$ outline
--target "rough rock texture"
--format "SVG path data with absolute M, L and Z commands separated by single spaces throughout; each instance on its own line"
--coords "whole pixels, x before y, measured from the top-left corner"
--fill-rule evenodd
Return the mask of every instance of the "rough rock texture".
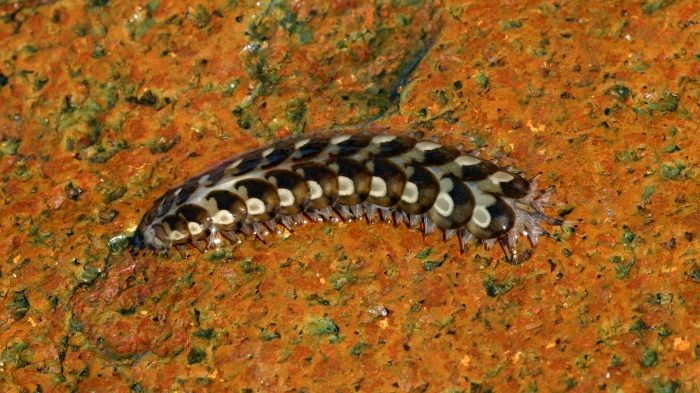
M 698 156 L 700 3 L 692 1 L 591 2 L 257 1 L 210 2 L 74 0 L 34 0 L 0 5 L 0 235 L 0 391 L 158 391 L 464 391 L 698 391 L 700 376 L 700 273 Z M 191 255 L 187 260 L 146 255 L 132 259 L 123 246 L 144 212 L 166 189 L 225 158 L 293 133 L 367 123 L 423 131 L 424 135 L 499 151 L 531 175 L 542 172 L 541 183 L 558 187 L 556 197 L 568 203 L 549 214 L 585 220 L 575 231 L 555 231 L 534 250 L 522 241 L 518 266 L 503 263 L 501 250 L 472 246 L 462 255 L 457 244 L 401 227 L 360 222 L 311 225 L 265 244 L 249 240 L 234 251 Z

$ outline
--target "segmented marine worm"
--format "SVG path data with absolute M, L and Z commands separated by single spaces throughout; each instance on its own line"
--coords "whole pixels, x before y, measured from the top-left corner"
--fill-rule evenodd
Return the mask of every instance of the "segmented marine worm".
M 132 253 L 144 248 L 168 252 L 175 247 L 186 258 L 186 245 L 190 244 L 203 253 L 220 245 L 222 236 L 235 245 L 240 244 L 239 234 L 264 240 L 269 231 L 280 233 L 282 225 L 291 231 L 294 226 L 306 223 L 306 217 L 315 222 L 359 219 L 366 216 L 371 224 L 378 213 L 384 221 L 405 222 L 410 228 L 421 227 L 426 236 L 441 228 L 446 240 L 458 235 L 462 252 L 471 240 L 480 238 L 489 249 L 498 241 L 511 261 L 519 236 L 526 235 L 534 247 L 541 235 L 548 235 L 541 225 L 574 226 L 575 222 L 549 217 L 542 210 L 548 205 L 553 188 L 537 189 L 537 177 L 528 180 L 509 168 L 501 168 L 493 162 L 479 157 L 480 151 L 442 145 L 434 139 L 420 139 L 412 135 L 366 132 L 352 133 L 325 133 L 287 138 L 265 147 L 235 156 L 171 189 L 158 199 L 144 216 L 131 240 Z

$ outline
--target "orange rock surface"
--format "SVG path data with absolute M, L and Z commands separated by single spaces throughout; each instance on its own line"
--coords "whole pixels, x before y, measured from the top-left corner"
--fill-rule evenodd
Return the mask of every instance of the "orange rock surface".
M 700 390 L 700 228 L 698 210 L 700 3 L 692 1 L 590 2 L 520 1 L 479 2 L 437 1 L 242 1 L 185 3 L 173 1 L 37 0 L 0 4 L 0 197 L 0 392 L 8 391 L 355 391 L 526 392 L 542 391 L 691 392 Z M 549 212 L 584 221 L 574 231 L 556 229 L 535 248 L 521 240 L 519 265 L 504 263 L 502 251 L 473 244 L 462 255 L 456 242 L 383 223 L 312 224 L 263 244 L 248 238 L 239 248 L 181 258 L 149 254 L 132 258 L 125 249 L 126 240 L 152 202 L 167 189 L 227 157 L 294 133 L 371 124 L 406 132 L 417 129 L 452 143 L 498 150 L 529 174 L 542 173 L 539 184 L 557 186 L 556 198 L 566 204 Z

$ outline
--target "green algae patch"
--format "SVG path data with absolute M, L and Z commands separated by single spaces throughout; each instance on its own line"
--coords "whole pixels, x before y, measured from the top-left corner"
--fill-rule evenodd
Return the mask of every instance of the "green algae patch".
M 304 331 L 309 334 L 316 336 L 331 335 L 336 335 L 339 333 L 339 329 L 337 325 L 333 319 L 327 318 L 317 318 L 309 315 L 304 326 Z
M 490 277 L 482 282 L 487 295 L 490 297 L 496 297 L 496 296 L 508 293 L 514 286 L 514 280 L 496 281 L 494 277 L 490 275 Z

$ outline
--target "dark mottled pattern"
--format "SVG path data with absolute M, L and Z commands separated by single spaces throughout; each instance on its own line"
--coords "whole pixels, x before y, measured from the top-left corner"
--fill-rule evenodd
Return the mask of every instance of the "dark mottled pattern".
M 461 155 L 461 151 L 453 147 L 445 146 L 442 147 L 426 151 L 425 156 L 420 162 L 421 163 L 428 166 L 443 165 L 447 163 L 451 162 Z
M 493 192 L 506 197 L 515 199 L 519 199 L 524 197 L 528 194 L 530 190 L 530 186 L 529 182 L 521 177 L 516 175 L 512 181 L 506 182 L 500 184 L 500 193 L 498 190 L 494 190 Z
M 476 181 L 483 180 L 487 178 L 491 175 L 497 172 L 500 168 L 496 165 L 490 162 L 486 161 L 482 161 L 478 164 L 461 166 L 461 170 L 453 174 L 462 180 L 467 181 Z
M 338 195 L 338 181 L 337 174 L 327 166 L 323 164 L 315 162 L 307 162 L 294 165 L 293 169 L 298 172 L 303 171 L 303 179 L 309 181 L 314 181 L 320 185 L 322 190 L 322 195 L 316 198 L 312 198 L 309 202 L 308 207 L 315 209 L 322 209 L 331 206 L 335 201 Z
M 450 180 L 452 184 L 452 188 L 447 194 L 452 198 L 453 204 L 452 212 L 448 215 L 441 215 L 435 207 L 428 212 L 429 216 L 440 228 L 449 229 L 455 229 L 463 226 L 470 220 L 475 204 L 474 197 L 468 187 L 466 186 L 454 176 L 449 174 L 444 176 L 441 180 L 446 179 Z M 438 197 L 435 203 L 437 205 L 441 205 L 441 198 Z
M 357 134 L 342 142 L 337 144 L 339 148 L 337 155 L 342 156 L 346 156 L 353 155 L 366 148 L 370 145 L 372 137 L 366 134 Z
M 260 200 L 264 203 L 264 213 L 252 214 L 248 210 L 248 219 L 255 222 L 264 222 L 273 218 L 277 213 L 280 207 L 279 205 L 280 201 L 277 191 L 277 188 L 271 183 L 262 179 L 248 178 L 235 183 L 235 187 L 240 195 L 245 195 L 245 199 L 256 198 Z
M 231 231 L 238 230 L 247 218 L 247 210 L 245 202 L 241 197 L 227 190 L 216 190 L 207 194 L 204 199 L 207 200 L 214 200 L 216 207 L 219 211 L 230 211 L 235 217 L 234 221 L 228 224 L 216 224 L 217 228 L 222 230 Z
M 230 177 L 240 176 L 245 174 L 257 168 L 260 164 L 262 160 L 262 156 L 259 151 L 257 152 L 250 157 L 246 158 L 231 171 L 228 175 Z
M 296 162 L 313 159 L 327 149 L 330 144 L 328 138 L 324 138 L 322 139 L 318 139 L 312 140 L 302 146 L 294 156 L 293 160 Z
M 178 208 L 175 215 L 182 215 L 187 221 L 192 222 L 197 222 L 203 225 L 208 225 L 208 220 L 209 214 L 205 209 L 198 205 L 192 204 L 187 204 Z
M 163 218 L 164 229 L 167 231 L 171 231 L 176 230 L 180 232 L 189 234 L 187 222 L 182 216 L 170 215 Z M 174 244 L 186 244 L 190 241 L 190 236 L 187 236 L 179 240 L 172 240 Z
M 171 189 L 160 199 L 159 207 L 157 210 L 156 217 L 158 218 L 162 217 L 170 210 L 174 203 L 177 197 L 175 194 L 175 190 Z
M 352 195 L 338 196 L 337 203 L 348 206 L 358 204 L 364 202 L 367 198 L 370 192 L 373 173 L 363 164 L 354 160 L 339 158 L 334 163 L 337 168 L 338 175 L 346 177 L 352 180 L 354 189 Z
M 407 179 L 405 172 L 399 165 L 385 158 L 375 158 L 368 162 L 372 163 L 374 176 L 382 179 L 386 184 L 386 193 L 382 196 L 373 196 L 370 194 L 367 199 L 368 202 L 384 207 L 390 207 L 396 205 L 401 198 Z
M 286 145 L 275 148 L 275 150 L 265 157 L 265 163 L 260 167 L 263 169 L 267 169 L 275 167 L 281 163 L 294 153 L 294 147 L 291 145 Z
M 225 177 L 226 173 L 223 169 L 221 170 L 216 170 L 209 174 L 209 175 L 206 180 L 209 186 L 213 186 L 217 184 Z
M 495 196 L 496 202 L 486 208 L 491 218 L 490 225 L 484 230 L 470 224 L 468 227 L 477 238 L 485 238 L 498 237 L 507 233 L 512 227 L 515 220 L 515 214 L 513 210 L 502 198 Z
M 412 150 L 417 142 L 414 138 L 409 137 L 405 136 L 398 136 L 390 141 L 381 143 L 379 151 L 375 153 L 375 157 L 381 157 L 385 158 L 390 157 L 394 157 L 399 155 L 404 154 Z
M 272 182 L 274 180 L 278 188 L 289 190 L 294 196 L 295 202 L 292 206 L 286 206 L 280 208 L 279 214 L 290 215 L 301 213 L 305 209 L 308 204 L 309 187 L 303 177 L 298 173 L 291 170 L 279 169 L 278 169 L 265 172 L 265 178 Z
M 406 165 L 406 169 L 410 169 L 413 173 L 408 177 L 408 181 L 414 183 L 417 187 L 419 193 L 418 200 L 413 203 L 408 203 L 402 200 L 398 203 L 399 207 L 409 214 L 422 214 L 428 212 L 434 204 L 440 189 L 440 185 L 438 180 L 432 172 L 422 165 L 413 164 Z
M 190 180 L 184 184 L 179 192 L 176 196 L 175 205 L 179 206 L 185 203 L 192 194 L 199 188 L 199 181 L 195 178 Z

